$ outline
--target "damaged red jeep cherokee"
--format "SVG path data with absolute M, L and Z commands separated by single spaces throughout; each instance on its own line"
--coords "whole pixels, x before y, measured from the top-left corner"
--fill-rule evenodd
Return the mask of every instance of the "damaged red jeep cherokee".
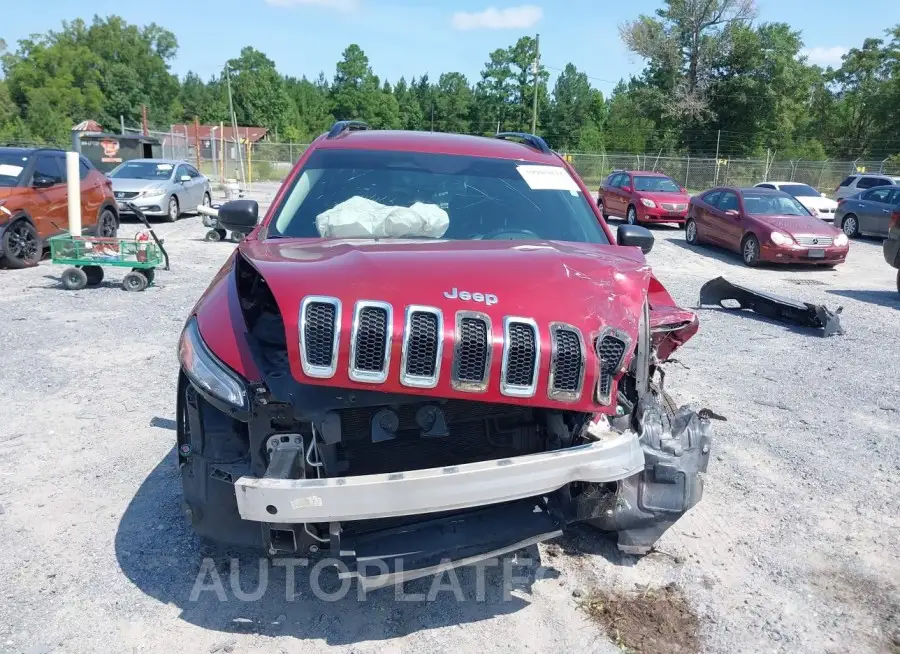
M 574 170 L 536 135 L 515 133 L 486 137 L 375 130 L 350 121 L 338 123 L 306 150 L 260 222 L 256 202 L 240 199 L 221 206 L 218 219 L 225 229 L 248 233 L 191 312 L 181 336 L 177 418 L 178 457 L 184 488 L 184 510 L 198 535 L 215 541 L 262 548 L 270 553 L 330 550 L 340 574 L 370 587 L 431 574 L 443 567 L 469 564 L 559 536 L 571 523 L 582 522 L 615 535 L 622 551 L 645 554 L 667 528 L 701 499 L 711 440 L 708 417 L 687 407 L 677 408 L 662 387 L 661 362 L 698 331 L 697 315 L 676 305 L 645 262 L 654 237 L 641 226 L 621 225 L 615 239 Z

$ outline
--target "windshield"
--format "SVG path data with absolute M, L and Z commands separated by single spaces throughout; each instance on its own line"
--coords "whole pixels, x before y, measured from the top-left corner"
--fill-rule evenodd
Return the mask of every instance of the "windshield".
M 136 161 L 130 161 L 122 164 L 108 174 L 112 178 L 129 179 L 158 180 L 164 180 L 169 178 L 173 172 L 174 165 L 169 163 Z
M 680 193 L 682 192 L 681 187 L 668 177 L 650 176 L 634 176 L 634 186 L 637 191 Z
M 12 187 L 16 186 L 27 162 L 29 158 L 20 153 L 0 152 L 0 187 Z
M 795 216 L 807 216 L 811 215 L 805 208 L 805 207 L 792 197 L 788 196 L 771 194 L 765 194 L 745 193 L 743 197 L 746 211 L 749 214 L 762 215 Z
M 804 184 L 786 184 L 780 186 L 780 190 L 786 192 L 795 197 L 820 197 L 821 193 L 809 186 Z
M 554 240 L 608 244 L 608 239 L 584 194 L 564 167 L 532 165 L 519 161 L 427 153 L 324 149 L 313 153 L 276 211 L 270 231 L 271 236 L 306 238 L 424 238 L 456 240 L 498 239 L 523 240 Z

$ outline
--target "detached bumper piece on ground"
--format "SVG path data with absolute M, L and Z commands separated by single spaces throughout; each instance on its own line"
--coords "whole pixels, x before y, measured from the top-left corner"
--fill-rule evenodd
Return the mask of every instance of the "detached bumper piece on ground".
M 771 319 L 813 329 L 822 329 L 824 337 L 844 334 L 841 320 L 842 306 L 833 311 L 826 306 L 803 302 L 755 290 L 729 282 L 721 276 L 705 283 L 701 289 L 699 306 L 719 305 L 727 309 L 748 309 Z M 739 303 L 737 307 L 724 305 L 728 300 Z

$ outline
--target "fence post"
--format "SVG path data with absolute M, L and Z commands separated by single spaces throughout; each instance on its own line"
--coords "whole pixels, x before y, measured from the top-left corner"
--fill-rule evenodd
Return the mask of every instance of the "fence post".
M 294 161 L 293 154 L 293 142 L 289 143 L 289 162 L 292 166 Z
M 825 169 L 829 160 L 827 158 L 822 164 L 818 181 L 816 189 L 818 190 L 821 188 L 822 182 L 822 178 L 824 174 Z
M 884 164 L 888 161 L 888 157 L 881 162 L 879 169 L 879 173 L 883 173 L 884 171 Z
M 689 184 L 690 162 L 690 157 L 688 153 L 687 157 L 685 177 L 685 188 L 689 188 Z

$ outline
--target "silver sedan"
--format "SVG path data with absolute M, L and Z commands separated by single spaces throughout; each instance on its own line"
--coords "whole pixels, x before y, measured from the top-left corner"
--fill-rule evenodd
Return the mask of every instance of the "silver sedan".
M 145 215 L 163 217 L 170 222 L 176 221 L 183 213 L 196 211 L 199 206 L 211 206 L 211 193 L 209 180 L 194 167 L 184 161 L 164 159 L 133 159 L 121 164 L 107 175 L 112 181 L 113 191 L 121 212 L 127 213 L 126 202 L 134 203 Z

